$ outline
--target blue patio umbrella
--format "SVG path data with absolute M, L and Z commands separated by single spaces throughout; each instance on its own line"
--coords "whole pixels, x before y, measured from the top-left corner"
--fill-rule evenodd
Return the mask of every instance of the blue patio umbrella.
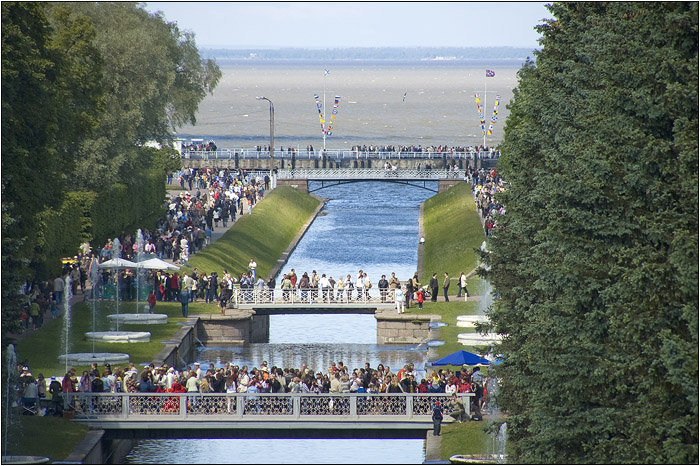
M 466 364 L 467 365 L 489 365 L 490 361 L 475 354 L 462 350 L 460 350 L 441 359 L 431 362 L 430 365 L 435 366 L 444 366 L 448 365 L 459 366 Z

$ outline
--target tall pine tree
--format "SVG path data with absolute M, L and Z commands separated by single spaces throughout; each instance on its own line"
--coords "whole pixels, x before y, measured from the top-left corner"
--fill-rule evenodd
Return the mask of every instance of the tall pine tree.
M 498 169 L 510 185 L 500 199 L 508 208 L 490 240 L 490 253 L 483 258 L 492 267 L 485 273 L 500 296 L 490 316 L 496 330 L 507 335 L 501 347 L 505 360 L 496 370 L 503 383 L 499 403 L 509 414 L 509 439 L 514 462 L 555 463 L 698 463 L 698 3 L 563 3 L 550 6 L 554 18 L 540 26 L 542 50 L 521 69 L 506 128 Z

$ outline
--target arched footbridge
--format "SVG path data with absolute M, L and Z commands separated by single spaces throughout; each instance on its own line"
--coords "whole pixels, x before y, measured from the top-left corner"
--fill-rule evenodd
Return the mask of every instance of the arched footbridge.
M 462 173 L 451 169 L 398 169 L 394 167 L 389 169 L 381 168 L 343 168 L 309 169 L 304 168 L 279 170 L 276 179 L 277 185 L 291 185 L 307 192 L 313 192 L 325 188 L 344 184 L 368 181 L 376 181 L 394 183 L 414 186 L 434 192 L 441 192 L 463 180 Z M 309 182 L 319 182 L 319 186 L 309 190 Z

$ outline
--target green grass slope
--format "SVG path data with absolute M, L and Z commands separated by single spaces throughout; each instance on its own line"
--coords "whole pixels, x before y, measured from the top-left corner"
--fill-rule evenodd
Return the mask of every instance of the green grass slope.
M 469 184 L 465 183 L 460 183 L 426 200 L 424 204 L 423 223 L 426 241 L 424 245 L 423 271 L 420 278 L 422 284 L 427 284 L 433 273 L 438 273 L 439 282 L 441 287 L 444 272 L 448 272 L 449 276 L 456 278 L 462 271 L 468 273 L 476 267 L 477 259 L 474 249 L 480 247 L 485 238 L 484 232 L 477 212 Z M 451 287 L 456 292 L 457 281 L 453 281 Z
M 319 200 L 294 188 L 287 186 L 281 186 L 272 191 L 254 209 L 252 215 L 245 215 L 217 241 L 194 256 L 189 261 L 190 269 L 197 267 L 199 271 L 209 273 L 216 271 L 220 275 L 223 269 L 238 275 L 246 270 L 251 257 L 258 263 L 257 275 L 265 277 L 273 267 L 301 228 L 308 220 L 319 204 Z

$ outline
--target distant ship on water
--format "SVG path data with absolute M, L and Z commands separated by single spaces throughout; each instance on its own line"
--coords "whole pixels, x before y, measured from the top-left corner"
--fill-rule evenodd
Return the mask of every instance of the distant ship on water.
M 455 60 L 458 58 L 455 56 L 437 56 L 433 58 L 422 58 L 421 61 L 448 61 Z

